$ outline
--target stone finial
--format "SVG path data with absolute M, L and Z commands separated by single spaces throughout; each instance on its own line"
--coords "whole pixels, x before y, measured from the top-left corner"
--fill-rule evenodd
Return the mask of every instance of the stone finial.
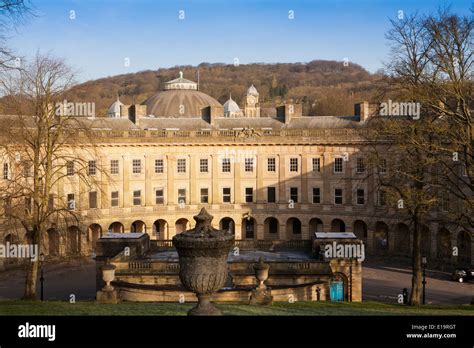
M 194 217 L 195 222 L 196 220 L 195 231 L 197 233 L 201 233 L 212 230 L 212 226 L 211 223 L 213 219 L 213 216 L 207 212 L 206 208 L 202 208 L 200 212 L 196 215 Z

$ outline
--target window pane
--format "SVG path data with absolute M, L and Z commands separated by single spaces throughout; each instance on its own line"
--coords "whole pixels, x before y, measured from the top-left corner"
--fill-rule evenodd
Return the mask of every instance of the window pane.
M 208 171 L 208 159 L 200 159 L 200 172 L 205 173 L 209 172 Z
M 110 165 L 110 170 L 111 174 L 119 174 L 119 161 L 117 160 L 111 160 Z
M 246 188 L 245 191 L 245 199 L 246 203 L 252 203 L 253 201 L 253 188 Z
M 177 172 L 180 173 L 185 173 L 186 171 L 186 159 L 178 159 L 177 162 Z
M 156 159 L 155 162 L 155 173 L 163 173 L 164 171 L 163 159 Z
M 313 158 L 312 161 L 313 168 L 313 172 L 320 172 L 320 158 Z
M 246 158 L 245 161 L 245 172 L 253 172 L 253 158 Z
M 317 203 L 317 204 L 321 203 L 320 190 L 320 188 L 313 188 L 313 203 Z
M 94 192 L 89 192 L 89 208 L 93 209 L 96 208 L 97 208 L 97 192 L 93 191 Z
M 69 210 L 75 210 L 75 199 L 74 194 L 68 194 L 67 197 L 67 205 Z
M 201 203 L 208 203 L 209 199 L 208 194 L 208 189 L 206 188 L 201 188 Z
M 298 172 L 298 158 L 290 158 L 290 172 Z
M 94 160 L 92 160 L 88 162 L 88 175 L 96 175 L 96 161 Z
M 132 170 L 133 174 L 140 174 L 142 171 L 141 160 L 139 159 L 134 159 L 132 162 Z
M 186 204 L 186 189 L 178 189 L 178 204 Z
M 343 159 L 341 158 L 335 158 L 334 161 L 334 172 L 337 173 L 341 173 L 343 170 Z
M 141 205 L 141 191 L 139 190 L 137 190 L 133 192 L 133 205 Z
M 295 203 L 299 202 L 298 201 L 298 188 L 294 187 L 291 187 L 290 190 L 290 199 Z
M 342 204 L 342 189 L 335 189 L 334 202 L 336 204 Z
M 357 158 L 356 172 L 358 173 L 362 173 L 365 172 L 365 162 L 363 158 Z
M 111 192 L 111 206 L 114 207 L 118 207 L 119 205 L 119 193 L 118 191 L 115 191 Z
M 276 162 L 275 158 L 268 158 L 267 161 L 267 171 L 270 172 L 275 172 L 276 170 Z
M 222 172 L 231 172 L 230 158 L 225 158 L 223 159 L 222 160 Z
M 164 190 L 162 189 L 156 189 L 155 192 L 155 203 L 158 204 L 164 204 Z
M 274 187 L 268 187 L 267 190 L 267 201 L 270 203 L 275 203 L 276 201 L 276 188 Z
M 231 201 L 231 189 L 229 188 L 223 188 L 223 202 L 226 203 L 230 203 Z
M 357 189 L 357 203 L 358 205 L 362 205 L 365 204 L 365 193 L 363 189 Z

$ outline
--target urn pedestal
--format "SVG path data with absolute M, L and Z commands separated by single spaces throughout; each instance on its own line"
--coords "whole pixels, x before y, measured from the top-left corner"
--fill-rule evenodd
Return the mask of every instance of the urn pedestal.
M 227 263 L 228 255 L 234 245 L 235 237 L 231 232 L 214 229 L 211 225 L 213 217 L 203 208 L 198 215 L 194 216 L 196 223 L 195 228 L 184 232 L 173 237 L 173 244 L 176 248 L 178 253 L 180 269 L 179 274 L 181 282 L 186 289 L 195 293 L 198 299 L 197 306 L 191 309 L 187 315 L 221 315 L 220 311 L 214 307 L 211 301 L 212 294 L 224 286 L 228 275 L 228 268 Z
M 115 304 L 119 302 L 118 296 L 117 292 L 111 284 L 111 283 L 115 278 L 115 271 L 116 267 L 110 264 L 106 264 L 101 267 L 102 277 L 106 285 L 101 290 L 96 292 L 96 300 L 98 303 Z
M 273 302 L 273 297 L 271 294 L 271 289 L 266 286 L 264 282 L 268 279 L 270 265 L 265 263 L 261 257 L 258 262 L 253 265 L 254 272 L 258 282 L 258 286 L 252 290 L 250 298 L 250 304 L 271 305 Z

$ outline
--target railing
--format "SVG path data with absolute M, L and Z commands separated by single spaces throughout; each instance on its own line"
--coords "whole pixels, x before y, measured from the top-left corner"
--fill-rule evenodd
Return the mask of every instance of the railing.
M 164 130 L 152 130 L 154 131 L 149 131 L 150 135 L 150 136 L 155 137 L 165 137 L 167 136 L 167 132 Z
M 173 250 L 174 248 L 173 243 L 172 245 L 172 240 L 150 240 L 150 248 L 153 250 L 162 250 L 160 251 L 169 250 Z
M 311 240 L 294 240 L 284 241 L 260 240 L 236 240 L 235 245 L 241 250 L 270 250 L 274 251 L 293 250 L 311 250 Z
M 311 240 L 291 240 L 287 241 L 269 240 L 235 240 L 235 246 L 242 250 L 252 250 L 273 251 L 296 250 L 302 251 L 306 251 L 311 249 Z M 150 245 L 152 250 L 161 251 L 174 249 L 172 244 L 172 240 L 150 240 Z
M 209 130 L 205 129 L 203 130 L 128 130 L 124 131 L 110 130 L 95 130 L 87 132 L 87 137 L 91 135 L 98 140 L 102 139 L 123 137 L 124 138 L 165 138 L 161 141 L 166 141 L 166 138 L 174 139 L 185 139 L 189 140 L 193 138 L 233 138 L 231 140 L 246 139 L 245 133 L 243 137 L 241 130 Z M 299 138 L 313 137 L 314 138 L 326 138 L 332 140 L 335 138 L 340 138 L 347 141 L 347 137 L 357 137 L 363 140 L 365 139 L 364 135 L 367 133 L 367 129 L 359 128 L 334 128 L 332 129 L 255 129 L 255 132 L 250 132 L 250 137 L 255 140 L 264 137 L 281 137 L 282 139 L 277 141 L 282 141 L 286 138 L 294 137 Z M 86 136 L 86 131 L 79 131 L 79 136 Z M 74 134 L 75 139 L 78 134 Z M 290 139 L 287 141 L 295 141 Z
M 152 263 L 150 262 L 137 261 L 133 261 L 128 263 L 128 268 L 131 269 L 151 269 L 152 267 Z

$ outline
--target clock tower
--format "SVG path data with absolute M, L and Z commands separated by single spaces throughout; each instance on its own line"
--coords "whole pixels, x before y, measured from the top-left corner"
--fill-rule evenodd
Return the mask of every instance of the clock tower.
M 259 92 L 256 89 L 252 84 L 248 89 L 245 101 L 245 105 L 244 112 L 246 117 L 260 117 Z

